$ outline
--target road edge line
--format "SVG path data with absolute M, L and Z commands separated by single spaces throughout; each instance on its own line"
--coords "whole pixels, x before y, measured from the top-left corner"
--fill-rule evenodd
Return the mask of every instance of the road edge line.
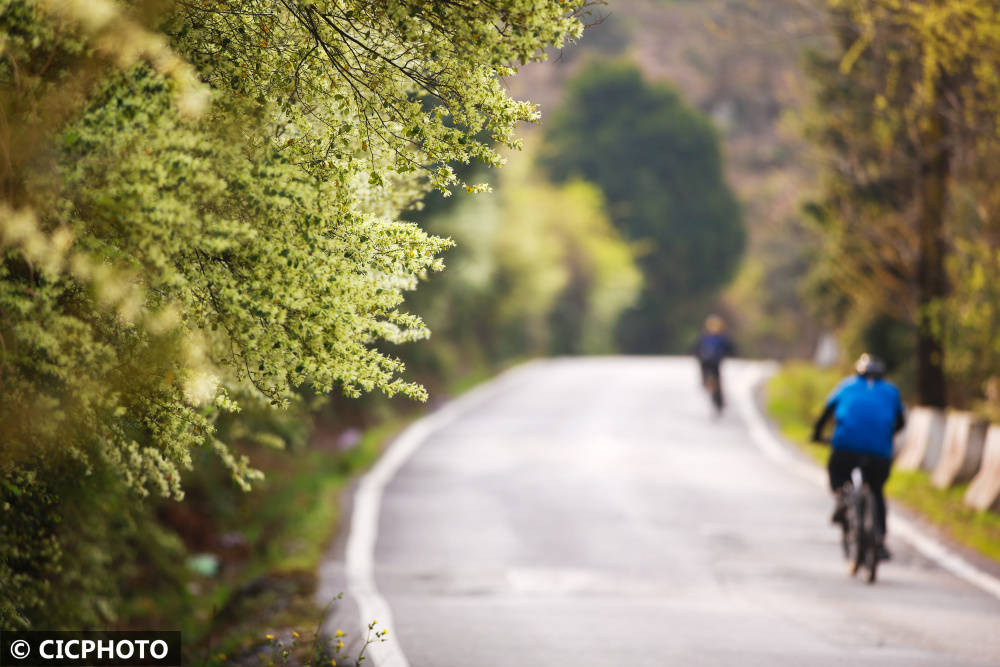
M 491 396 L 538 362 L 528 362 L 503 372 L 496 377 L 462 395 L 436 411 L 412 423 L 395 439 L 367 473 L 360 478 L 355 492 L 345 550 L 345 590 L 355 601 L 358 607 L 360 628 L 364 633 L 373 620 L 378 622 L 378 628 L 393 628 L 392 611 L 387 601 L 378 590 L 374 576 L 374 558 L 382 496 L 385 488 L 401 468 L 433 432 L 451 423 L 463 413 Z M 378 642 L 371 644 L 366 656 L 372 664 L 382 667 L 409 667 L 409 663 L 397 639 L 393 638 L 384 643 Z
M 742 375 L 737 394 L 737 403 L 741 417 L 747 425 L 751 439 L 764 454 L 774 462 L 812 483 L 817 483 L 825 487 L 826 477 L 821 468 L 795 458 L 784 444 L 771 431 L 753 396 L 755 388 L 778 369 L 775 363 L 759 362 L 750 364 Z M 907 542 L 922 555 L 946 571 L 1000 600 L 1000 579 L 979 568 L 919 528 L 914 522 L 896 513 L 892 518 L 893 534 Z

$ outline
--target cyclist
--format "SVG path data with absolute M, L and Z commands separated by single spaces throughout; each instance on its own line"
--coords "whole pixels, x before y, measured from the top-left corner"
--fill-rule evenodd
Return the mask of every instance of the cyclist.
M 713 403 L 717 411 L 722 411 L 724 403 L 722 391 L 720 370 L 723 359 L 734 354 L 736 348 L 731 341 L 725 334 L 725 324 L 722 318 L 717 315 L 711 315 L 706 318 L 704 325 L 695 347 L 694 352 L 700 364 L 703 385 L 711 394 Z
M 822 442 L 822 432 L 831 415 L 835 421 L 831 453 L 828 463 L 829 482 L 837 500 L 831 522 L 842 524 L 846 519 L 846 508 L 841 497 L 841 488 L 850 479 L 853 469 L 859 468 L 863 479 L 870 487 L 875 498 L 875 508 L 881 542 L 878 546 L 880 559 L 888 559 L 890 555 L 883 542 L 886 532 L 886 509 L 883 488 L 890 472 L 893 452 L 893 437 L 904 425 L 904 410 L 898 389 L 883 378 L 885 367 L 882 361 L 865 352 L 855 364 L 856 374 L 841 381 L 828 398 L 823 413 L 815 423 L 812 438 L 814 442 Z

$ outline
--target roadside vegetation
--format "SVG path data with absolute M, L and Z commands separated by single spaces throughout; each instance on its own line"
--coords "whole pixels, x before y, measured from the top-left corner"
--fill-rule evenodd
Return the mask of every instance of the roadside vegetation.
M 214 0 L 202 3 L 88 3 L 5 0 L 0 2 L 0 155 L 0 512 L 0 628 L 182 627 L 194 652 L 214 641 L 236 645 L 262 627 L 315 615 L 310 598 L 317 561 L 339 522 L 337 495 L 349 479 L 367 466 L 390 431 L 429 398 L 435 403 L 519 360 L 543 354 L 616 352 L 615 326 L 642 289 L 637 250 L 612 223 L 602 190 L 581 180 L 550 184 L 514 132 L 539 117 L 536 108 L 507 94 L 498 82 L 551 47 L 569 47 L 596 18 L 583 2 L 473 4 L 274 3 L 255 0 Z
M 268 473 L 251 494 L 236 493 L 213 480 L 212 463 L 205 460 L 201 479 L 188 480 L 193 499 L 161 508 L 163 522 L 188 538 L 187 548 L 180 554 L 184 566 L 178 576 L 183 585 L 165 585 L 130 596 L 121 614 L 133 623 L 155 627 L 179 626 L 183 633 L 185 658 L 195 664 L 234 661 L 268 665 L 276 641 L 283 641 L 295 654 L 290 664 L 305 663 L 306 642 L 296 641 L 292 647 L 293 631 L 310 638 L 325 612 L 314 598 L 318 567 L 341 521 L 341 497 L 352 479 L 371 465 L 387 443 L 409 420 L 393 417 L 366 431 L 347 447 L 332 437 L 288 456 L 281 452 L 253 451 L 252 455 Z M 353 645 L 358 628 L 346 628 Z M 196 525 L 199 536 L 190 534 Z
M 1000 82 L 994 74 L 1000 61 L 1000 14 L 989 0 L 956 0 L 945 3 L 851 0 L 830 4 L 829 18 L 834 48 L 810 53 L 806 68 L 817 94 L 806 132 L 828 165 L 822 172 L 822 191 L 809 208 L 820 240 L 812 277 L 814 303 L 831 327 L 839 328 L 852 353 L 862 347 L 887 359 L 914 400 L 922 405 L 996 408 L 1000 358 L 996 291 L 998 265 L 997 166 L 1000 153 Z
M 455 165 L 501 166 L 504 152 L 519 149 L 516 126 L 538 116 L 531 104 L 508 96 L 499 81 L 516 67 L 577 39 L 586 20 L 584 3 L 507 1 L 495 5 L 355 2 L 282 3 L 253 0 L 147 3 L 4 0 L 0 4 L 0 156 L 0 581 L 0 627 L 79 628 L 143 625 L 135 597 L 159 585 L 187 591 L 186 572 L 211 570 L 212 558 L 186 559 L 225 535 L 202 524 L 244 524 L 230 542 L 262 550 L 262 567 L 301 569 L 316 559 L 315 535 L 302 533 L 303 548 L 286 531 L 330 531 L 335 519 L 324 499 L 352 468 L 351 454 L 313 462 L 331 481 L 303 481 L 302 494 L 279 479 L 320 453 L 306 451 L 316 409 L 328 412 L 339 435 L 399 411 L 379 406 L 394 396 L 425 401 L 428 383 L 439 387 L 492 360 L 489 355 L 442 374 L 407 372 L 395 346 L 428 338 L 426 322 L 402 306 L 406 295 L 444 266 L 442 255 L 453 243 L 406 219 L 429 192 L 483 192 L 489 188 Z M 271 501 L 252 512 L 241 495 L 257 484 Z
M 960 484 L 946 490 L 939 489 L 930 484 L 930 475 L 923 471 L 893 470 L 886 488 L 887 495 L 920 515 L 928 522 L 959 543 L 995 561 L 1000 563 L 1000 516 L 992 512 L 975 510 L 963 504 L 962 499 L 968 484 Z M 825 466 L 829 453 L 829 446 L 810 442 L 813 423 L 822 411 L 826 397 L 847 371 L 820 367 L 804 362 L 793 362 L 785 365 L 766 385 L 766 405 L 768 413 L 775 422 L 783 436 L 798 447 L 819 465 Z

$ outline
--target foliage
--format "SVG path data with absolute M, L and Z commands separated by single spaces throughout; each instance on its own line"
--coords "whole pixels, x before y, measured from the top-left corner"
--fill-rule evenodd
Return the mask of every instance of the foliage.
M 865 299 L 879 309 L 915 322 L 917 307 L 914 257 L 918 254 L 912 227 L 915 182 L 912 162 L 916 159 L 903 139 L 902 129 L 894 125 L 894 119 L 876 109 L 874 86 L 886 73 L 879 68 L 885 64 L 856 59 L 849 75 L 840 70 L 841 60 L 854 43 L 852 33 L 842 36 L 840 51 L 833 55 L 811 54 L 808 68 L 817 86 L 816 110 L 808 131 L 812 139 L 833 157 L 824 176 L 825 200 L 811 211 L 824 243 L 818 256 L 825 286 L 825 310 L 836 319 Z
M 336 388 L 351 397 L 375 390 L 423 399 L 424 388 L 401 377 L 403 363 L 380 346 L 427 337 L 422 319 L 401 310 L 404 293 L 442 265 L 439 255 L 450 243 L 398 218 L 428 187 L 486 189 L 458 180 L 451 162 L 502 163 L 494 142 L 516 147 L 515 124 L 537 117 L 532 105 L 509 98 L 499 82 L 519 64 L 542 56 L 542 47 L 578 37 L 580 3 L 515 1 L 464 4 L 217 0 L 173 3 L 167 13 L 110 2 L 3 0 L 0 4 L 0 103 L 5 121 L 0 136 L 0 340 L 2 344 L 0 434 L 4 480 L 40 480 L 23 488 L 18 514 L 65 503 L 63 480 L 76 479 L 94 495 L 102 482 L 118 492 L 182 497 L 181 471 L 192 466 L 192 450 L 214 449 L 243 487 L 260 476 L 217 435 L 216 421 L 242 404 L 287 407 L 303 388 L 324 394 Z M 32 585 L 47 565 L 74 559 L 56 552 L 73 544 L 52 527 L 42 539 L 53 549 L 37 553 Z M 45 619 L 52 607 L 20 608 L 29 596 L 4 588 L 4 627 L 15 617 Z M 7 568 L 25 567 L 8 542 L 0 549 Z M 68 586 L 71 568 L 50 584 Z
M 627 64 L 595 64 L 572 82 L 562 108 L 547 126 L 543 163 L 558 181 L 580 176 L 597 184 L 607 197 L 612 218 L 625 237 L 644 248 L 640 263 L 646 284 L 636 308 L 624 316 L 619 338 L 628 351 L 647 352 L 683 349 L 687 338 L 717 292 L 732 276 L 743 249 L 744 237 L 740 207 L 724 180 L 717 134 L 709 121 L 683 103 L 676 91 L 664 85 L 646 83 L 637 67 Z
M 827 446 L 810 442 L 813 422 L 821 414 L 827 397 L 844 374 L 838 368 L 823 369 L 806 362 L 789 362 L 782 366 L 779 372 L 769 379 L 766 386 L 766 408 L 771 418 L 775 420 L 782 435 L 802 447 L 808 455 L 819 463 L 825 463 L 829 450 Z
M 602 196 L 595 187 L 579 181 L 552 187 L 543 182 L 514 184 L 505 181 L 504 214 L 505 222 L 500 240 L 498 279 L 511 289 L 500 298 L 497 308 L 502 329 L 520 328 L 528 337 L 527 352 L 582 353 L 611 353 L 614 349 L 614 329 L 621 313 L 634 302 L 641 284 L 641 276 L 634 263 L 633 250 L 625 244 L 606 216 Z
M 349 638 L 349 634 L 337 629 L 332 637 L 326 637 L 321 632 L 323 622 L 322 618 L 317 629 L 308 643 L 301 641 L 300 632 L 292 631 L 285 641 L 270 634 L 265 635 L 270 651 L 258 655 L 262 663 L 272 667 L 276 665 L 294 665 L 301 664 L 307 667 L 323 664 L 328 664 L 334 667 L 338 664 L 352 664 L 356 667 L 360 667 L 366 658 L 366 654 L 370 646 L 389 641 L 389 631 L 383 628 L 377 629 L 377 619 L 368 623 L 365 637 L 356 650 L 356 656 L 352 658 L 346 653 L 345 640 Z
M 813 231 L 803 224 L 802 202 L 814 195 L 819 169 L 799 128 L 803 110 L 812 98 L 802 63 L 802 48 L 823 46 L 831 41 L 824 4 L 797 0 L 718 0 L 711 2 L 663 2 L 659 0 L 616 0 L 607 19 L 587 30 L 579 43 L 543 65 L 533 66 L 511 82 L 512 90 L 539 103 L 544 110 L 559 108 L 567 85 L 577 75 L 612 56 L 627 54 L 650 79 L 670 81 L 680 90 L 686 102 L 712 119 L 723 147 L 726 180 L 741 202 L 746 230 L 746 248 L 736 276 L 715 302 L 702 305 L 723 314 L 737 338 L 742 355 L 783 357 L 812 354 L 819 335 L 829 327 L 818 319 L 800 285 L 814 260 L 811 256 L 818 242 Z M 621 52 L 603 47 L 622 44 Z
M 146 507 L 135 503 L 131 492 L 118 482 L 115 470 L 95 470 L 84 479 L 72 460 L 51 458 L 0 468 L 0 581 L 4 582 L 0 603 L 0 628 L 23 628 L 42 618 L 50 628 L 111 627 L 117 622 L 125 587 L 137 586 L 147 590 L 163 587 L 183 596 L 183 547 L 177 537 L 157 524 Z M 144 580 L 144 571 L 156 570 L 157 581 Z
M 177 626 L 185 635 L 184 660 L 198 662 L 211 653 L 251 657 L 258 653 L 261 627 L 277 630 L 312 622 L 316 615 L 315 598 L 319 566 L 340 521 L 343 508 L 340 502 L 348 485 L 377 458 L 385 445 L 405 425 L 406 419 L 395 417 L 367 430 L 353 447 L 341 449 L 338 433 L 344 421 L 318 420 L 314 445 L 297 452 L 249 447 L 255 461 L 269 473 L 248 495 L 224 483 L 225 469 L 205 451 L 199 456 L 195 470 L 185 478 L 186 499 L 181 503 L 162 501 L 157 513 L 164 526 L 182 536 L 189 553 L 212 554 L 220 560 L 215 575 L 200 575 L 188 570 L 183 585 L 167 586 L 148 585 L 132 590 L 121 609 L 122 619 L 132 627 Z
M 493 195 L 457 201 L 455 206 L 427 220 L 428 228 L 456 239 L 458 246 L 451 254 L 448 273 L 434 280 L 417 298 L 428 303 L 422 310 L 438 332 L 454 347 L 438 340 L 432 353 L 439 357 L 481 355 L 480 363 L 495 364 L 519 357 L 551 353 L 607 353 L 614 350 L 614 328 L 622 312 L 634 302 L 642 280 L 635 263 L 635 252 L 609 222 L 601 193 L 588 183 L 574 182 L 559 186 L 551 185 L 531 166 L 530 153 L 504 170 Z
M 981 232 L 977 237 L 960 236 L 956 239 L 948 265 L 952 289 L 947 299 L 939 304 L 933 311 L 945 343 L 947 367 L 950 376 L 961 380 L 961 391 L 952 391 L 952 398 L 965 402 L 983 412 L 992 419 L 1000 421 L 1000 246 L 994 232 L 986 235 Z
M 992 198 L 990 156 L 996 155 L 998 118 L 996 69 L 1000 36 L 1000 15 L 991 2 L 964 0 L 954 3 L 836 0 L 829 3 L 839 46 L 835 54 L 813 57 L 812 72 L 818 87 L 818 108 L 812 136 L 830 157 L 824 207 L 818 214 L 827 257 L 822 270 L 841 321 L 884 317 L 908 325 L 914 332 L 917 392 L 923 402 L 940 405 L 944 402 L 946 369 L 963 385 L 969 378 L 954 374 L 957 365 L 946 361 L 952 353 L 961 355 L 965 334 L 956 323 L 969 320 L 949 310 L 964 307 L 949 297 L 956 285 L 965 305 L 978 298 L 967 292 L 975 277 L 952 274 L 959 281 L 949 282 L 947 255 L 956 245 L 966 259 L 979 255 L 975 247 L 991 239 L 960 220 L 971 210 L 985 210 Z M 978 200 L 969 207 L 955 193 Z

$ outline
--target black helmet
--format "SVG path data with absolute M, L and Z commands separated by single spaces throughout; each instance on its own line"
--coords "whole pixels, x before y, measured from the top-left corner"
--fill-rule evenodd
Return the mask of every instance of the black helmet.
M 856 372 L 860 375 L 871 378 L 881 378 L 885 372 L 885 365 L 883 361 L 873 355 L 867 353 L 863 353 L 856 362 L 855 367 Z

